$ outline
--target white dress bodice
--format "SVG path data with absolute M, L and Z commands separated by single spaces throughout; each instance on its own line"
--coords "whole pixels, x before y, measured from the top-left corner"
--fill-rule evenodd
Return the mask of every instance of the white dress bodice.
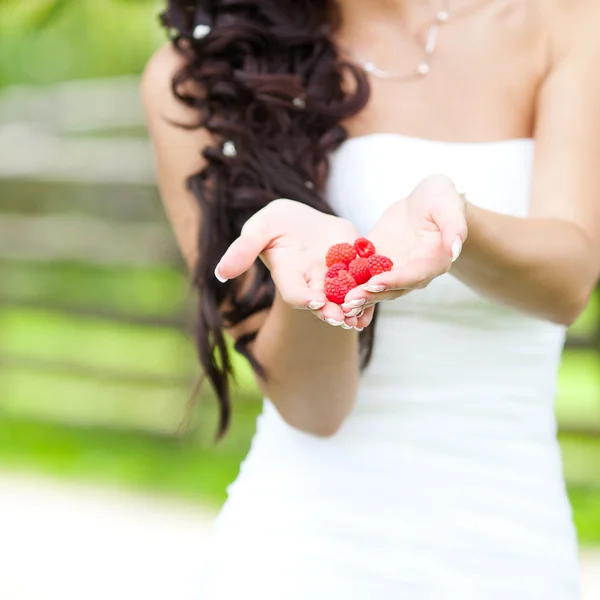
M 215 547 L 206 600 L 260 599 L 265 600 L 397 600 L 575 600 L 579 597 L 576 539 L 562 477 L 554 411 L 557 373 L 566 329 L 486 300 L 449 274 L 437 279 L 427 288 L 381 306 L 372 361 L 362 376 L 355 408 L 336 436 L 324 439 L 303 433 L 286 424 L 267 399 L 252 446 L 215 526 Z M 386 207 L 407 196 L 425 176 L 443 173 L 468 193 L 470 201 L 489 210 L 525 218 L 528 213 L 534 145 L 530 139 L 471 145 L 431 141 L 390 134 L 375 134 L 348 140 L 332 158 L 327 198 L 338 214 L 353 221 L 360 232 L 366 235 Z

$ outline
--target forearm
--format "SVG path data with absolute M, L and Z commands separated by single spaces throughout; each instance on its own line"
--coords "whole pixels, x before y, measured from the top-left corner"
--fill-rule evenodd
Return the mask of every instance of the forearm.
M 598 260 L 591 242 L 580 228 L 574 224 L 558 220 L 542 219 L 525 219 L 497 214 L 468 204 L 467 209 L 468 237 L 459 260 L 452 266 L 452 274 L 475 290 L 493 299 L 538 317 L 562 324 L 571 324 L 585 307 L 595 284 L 598 274 Z
M 353 406 L 358 383 L 359 367 L 358 336 L 357 332 L 326 325 L 307 311 L 293 309 L 276 296 L 273 306 L 258 335 L 253 349 L 256 357 L 266 370 L 267 379 L 260 382 L 263 393 L 275 404 L 283 418 L 294 427 L 316 435 L 325 436 L 335 433 Z

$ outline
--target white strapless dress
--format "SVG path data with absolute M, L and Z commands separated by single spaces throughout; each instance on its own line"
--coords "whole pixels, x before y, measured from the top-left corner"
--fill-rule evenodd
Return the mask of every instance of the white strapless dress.
M 325 440 L 301 432 L 286 424 L 266 399 L 253 444 L 214 527 L 214 543 L 203 600 L 574 600 L 579 598 L 577 543 L 562 473 L 554 413 L 557 371 L 565 337 L 565 328 L 521 314 L 485 299 L 448 274 L 397 302 L 382 304 L 373 359 L 361 380 L 356 406 L 338 434 Z M 445 173 L 478 205 L 500 213 L 527 216 L 534 145 L 530 139 L 477 144 L 436 142 L 391 134 L 376 134 L 349 140 L 333 155 L 328 199 L 338 213 L 354 222 L 365 235 L 388 205 L 404 197 L 428 174 Z

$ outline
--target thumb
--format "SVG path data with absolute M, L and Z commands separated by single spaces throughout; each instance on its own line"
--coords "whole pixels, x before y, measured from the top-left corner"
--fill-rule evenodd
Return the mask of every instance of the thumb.
M 222 282 L 238 277 L 250 269 L 263 251 L 271 243 L 271 238 L 265 220 L 262 215 L 257 213 L 247 221 L 242 229 L 241 234 L 228 248 L 215 269 L 215 276 Z
M 453 262 L 457 259 L 461 252 L 464 241 L 466 240 L 468 231 L 464 207 L 446 205 L 439 208 L 439 214 L 435 215 L 434 220 L 440 229 L 442 237 L 442 243 L 444 250 Z

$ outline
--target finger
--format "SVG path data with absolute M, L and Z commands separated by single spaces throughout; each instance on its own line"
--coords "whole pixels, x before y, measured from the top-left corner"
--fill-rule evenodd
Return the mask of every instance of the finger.
M 365 309 L 363 314 L 357 319 L 357 329 L 364 329 L 370 325 L 372 321 L 374 313 L 374 306 L 370 306 Z
M 363 297 L 343 303 L 341 307 L 346 317 L 352 317 L 357 316 L 364 311 L 367 301 L 367 299 Z
M 419 186 L 426 195 L 433 199 L 429 216 L 439 229 L 442 235 L 442 244 L 445 252 L 452 260 L 456 260 L 462 249 L 462 245 L 467 238 L 466 205 L 465 196 L 457 191 L 455 184 L 448 177 L 441 175 L 433 175 L 425 179 Z
M 357 325 L 358 321 L 356 317 L 346 317 L 344 320 L 344 325 L 343 323 L 342 328 L 350 330 L 355 328 Z
M 331 326 L 349 330 L 355 328 L 358 321 L 356 317 L 346 318 L 340 306 L 329 301 L 324 308 L 318 312 L 319 318 Z
M 316 310 L 311 310 L 311 314 L 315 316 L 318 319 L 323 322 L 327 322 L 327 317 L 325 316 L 326 314 L 323 309 L 314 309 Z
M 450 258 L 441 253 L 436 257 L 416 258 L 411 260 L 408 264 L 395 268 L 391 271 L 374 276 L 367 283 L 352 290 L 346 297 L 346 302 L 366 297 L 365 292 L 375 294 L 379 298 L 383 298 L 387 292 L 394 292 L 406 290 L 422 289 L 435 278 L 447 272 L 452 264 Z M 366 291 L 361 293 L 361 289 Z
M 370 292 L 364 287 L 359 287 L 350 291 L 346 297 L 345 302 L 341 307 L 346 316 L 351 316 L 358 315 L 361 310 L 378 302 L 390 301 L 395 300 L 409 293 L 410 289 L 385 289 L 380 292 Z M 362 303 L 359 308 L 354 308 L 359 302 Z
M 346 320 L 353 318 L 360 319 L 364 315 L 365 311 L 374 306 L 376 303 L 365 304 L 362 308 L 354 309 L 349 312 L 344 313 Z
M 340 306 L 334 303 L 328 302 L 322 310 L 321 312 L 324 321 L 330 325 L 336 327 L 341 327 L 345 322 L 345 316 Z
M 256 215 L 248 220 L 244 226 L 240 235 L 229 247 L 221 259 L 215 270 L 215 275 L 219 281 L 223 282 L 241 275 L 250 269 L 263 251 L 271 243 L 271 238 L 263 218 Z
M 439 214 L 432 215 L 435 222 L 440 229 L 442 236 L 442 244 L 445 252 L 451 258 L 453 263 L 457 259 L 462 250 L 462 246 L 467 236 L 467 225 L 463 206 L 459 207 L 449 204 L 439 210 Z
M 298 309 L 321 310 L 328 305 L 324 292 L 317 289 L 312 289 L 307 283 L 302 266 L 298 263 L 291 262 L 286 262 L 285 266 L 274 265 L 271 272 L 272 277 L 277 290 L 284 302 L 293 307 Z
M 442 230 L 443 242 L 443 246 L 445 251 L 451 259 L 452 262 L 455 262 L 461 254 L 465 237 L 461 234 L 456 234 L 453 232 L 457 229 L 453 227 Z

